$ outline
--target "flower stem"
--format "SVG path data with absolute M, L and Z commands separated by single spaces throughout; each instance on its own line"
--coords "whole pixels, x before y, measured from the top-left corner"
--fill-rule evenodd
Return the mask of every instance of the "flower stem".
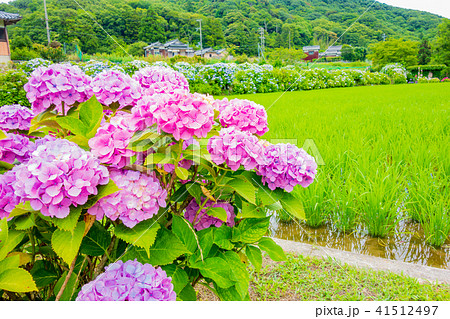
M 63 293 L 72 274 L 75 267 L 77 256 L 76 256 L 72 262 L 71 266 L 70 267 L 69 271 L 64 281 L 62 286 L 57 295 L 55 301 L 59 301 L 62 296 Z

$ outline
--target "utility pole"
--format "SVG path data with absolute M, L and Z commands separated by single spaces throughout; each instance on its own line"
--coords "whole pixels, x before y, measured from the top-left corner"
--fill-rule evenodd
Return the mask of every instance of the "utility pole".
M 384 42 L 385 40 L 386 42 L 386 35 L 384 32 L 382 36 Z
M 203 53 L 202 50 L 203 52 L 202 36 L 202 20 L 200 19 L 195 20 L 199 22 L 199 28 L 196 29 L 200 31 L 200 41 L 199 43 L 201 52 L 201 56 L 203 57 Z
M 48 21 L 48 17 L 46 4 L 46 0 L 44 0 L 44 6 L 45 18 L 47 34 L 48 44 L 49 46 L 51 42 L 50 37 L 50 33 Z
M 261 56 L 264 60 L 265 59 L 264 55 L 265 47 L 265 37 L 264 33 L 265 31 L 263 27 L 261 27 L 259 28 L 260 34 L 260 41 L 261 41 L 259 45 L 259 49 L 261 52 Z

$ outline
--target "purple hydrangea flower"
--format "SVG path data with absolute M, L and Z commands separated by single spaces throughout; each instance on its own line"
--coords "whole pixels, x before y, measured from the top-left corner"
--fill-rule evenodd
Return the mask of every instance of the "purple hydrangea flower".
M 167 94 L 159 95 L 159 101 L 155 104 L 151 106 L 150 110 L 157 122 L 158 129 L 173 135 L 177 141 L 181 139 L 187 140 L 195 136 L 199 138 L 204 138 L 212 128 L 214 121 L 214 109 L 211 103 L 206 99 L 202 98 L 200 94 L 182 93 L 177 92 L 171 95 Z
M 122 168 L 129 164 L 130 157 L 131 157 L 136 153 L 132 150 L 127 148 L 135 132 L 133 122 L 128 120 L 129 115 L 118 114 L 111 119 L 110 123 L 106 122 L 100 126 L 94 138 L 91 138 L 88 142 L 93 155 L 100 159 L 101 162 L 105 164 L 110 164 L 118 168 Z
M 170 68 L 156 66 L 144 68 L 138 71 L 133 75 L 133 79 L 139 82 L 142 88 L 145 95 L 151 95 L 161 93 L 172 94 L 176 90 L 181 90 L 189 92 L 189 85 L 187 80 L 183 74 L 174 70 Z
M 219 118 L 220 123 L 224 127 L 235 127 L 241 130 L 262 136 L 268 131 L 267 114 L 264 107 L 252 101 L 239 99 L 232 99 L 227 106 L 223 106 L 219 102 L 217 107 L 221 108 Z
M 0 161 L 6 162 L 12 164 L 17 160 L 22 163 L 26 162 L 30 159 L 31 154 L 36 148 L 35 144 L 30 141 L 27 137 L 21 135 L 10 133 L 6 133 L 6 138 L 0 140 Z
M 286 190 L 287 192 L 291 192 L 295 186 L 299 184 L 305 187 L 309 186 L 314 180 L 317 169 L 317 165 L 313 157 L 301 148 L 291 144 L 276 144 L 267 146 L 264 151 L 265 162 L 261 165 L 257 165 L 257 174 L 262 176 L 262 182 L 267 185 L 271 190 L 275 190 L 277 187 Z
M 160 268 L 155 268 L 149 264 L 142 264 L 136 260 L 129 260 L 124 263 L 120 260 L 107 266 L 105 272 L 100 275 L 94 280 L 83 286 L 75 301 L 176 301 L 176 296 L 171 277 L 167 277 L 166 272 Z
M 87 76 L 79 67 L 69 64 L 53 64 L 48 67 L 39 67 L 32 72 L 30 76 L 29 81 L 25 84 L 24 88 L 27 93 L 27 97 L 32 105 L 33 112 L 37 114 L 42 112 L 54 104 L 58 112 L 62 112 L 62 103 L 64 103 L 66 111 L 77 102 L 81 103 L 86 101 L 92 96 L 92 92 L 90 88 L 91 77 Z
M 264 150 L 262 142 L 255 136 L 247 132 L 243 132 L 233 127 L 221 129 L 218 136 L 214 136 L 209 139 L 207 147 L 208 151 L 211 155 L 211 160 L 218 165 L 219 165 L 225 162 L 233 171 L 237 171 L 242 164 L 245 170 L 252 170 L 259 164 L 264 163 L 264 158 L 263 154 Z
M 16 130 L 21 130 L 28 131 L 31 125 L 31 121 L 34 116 L 32 111 L 28 108 L 15 103 L 14 105 L 6 105 L 0 108 L 0 129 L 5 131 Z
M 188 205 L 185 212 L 184 216 L 187 220 L 193 224 L 194 228 L 198 231 L 212 226 L 219 227 L 223 224 L 223 221 L 215 217 L 208 215 L 207 210 L 211 207 L 218 207 L 222 208 L 226 211 L 227 217 L 226 225 L 232 228 L 235 224 L 234 218 L 236 217 L 233 206 L 229 203 L 225 201 L 218 201 L 216 202 L 208 201 L 200 212 L 196 215 L 200 208 L 199 204 L 198 204 L 194 198 Z M 201 198 L 201 202 L 203 202 L 205 198 Z
M 110 177 L 121 190 L 103 198 L 88 210 L 89 214 L 97 216 L 97 220 L 101 220 L 105 215 L 112 220 L 120 219 L 127 227 L 131 228 L 140 222 L 151 218 L 158 213 L 159 207 L 166 207 L 166 202 L 167 192 L 161 186 L 155 175 L 147 175 L 136 171 L 124 170 L 110 169 Z
M 99 102 L 107 106 L 117 102 L 120 108 L 128 106 L 134 106 L 141 97 L 141 89 L 139 83 L 131 78 L 130 76 L 119 71 L 110 69 L 103 71 L 94 77 L 91 83 L 92 90 Z
M 74 143 L 67 140 L 58 139 L 41 143 L 33 153 L 28 163 L 15 167 L 16 180 L 12 184 L 15 194 L 20 197 L 22 201 L 29 201 L 34 210 L 40 210 L 43 215 L 53 217 L 64 218 L 70 213 L 70 206 L 84 205 L 88 201 L 88 196 L 97 194 L 97 186 L 109 183 L 109 173 L 92 154 L 82 149 Z
M 5 174 L 0 174 L 0 219 L 8 217 L 11 212 L 19 202 L 19 197 L 15 195 L 14 190 L 12 186 L 13 183 L 16 179 L 14 169 L 3 173 Z

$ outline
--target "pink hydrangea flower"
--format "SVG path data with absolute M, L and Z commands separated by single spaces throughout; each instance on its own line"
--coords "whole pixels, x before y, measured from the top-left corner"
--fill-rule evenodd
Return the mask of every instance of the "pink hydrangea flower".
M 15 173 L 14 169 L 3 173 L 5 174 L 0 174 L 0 219 L 8 217 L 11 212 L 19 202 L 19 196 L 15 195 L 14 190 L 12 186 L 13 182 L 16 180 Z
M 252 101 L 238 99 L 234 99 L 228 102 L 228 105 L 222 105 L 218 102 L 218 107 L 221 108 L 219 118 L 220 123 L 224 127 L 236 127 L 243 131 L 245 131 L 262 136 L 268 131 L 267 113 L 264 107 Z M 227 102 L 220 102 L 224 104 Z
M 90 195 L 97 195 L 97 185 L 106 185 L 109 181 L 109 174 L 106 168 L 100 164 L 100 161 L 74 143 L 67 140 L 58 139 L 38 145 L 27 164 L 22 164 L 14 168 L 16 179 L 12 184 L 15 194 L 20 197 L 22 201 L 29 201 L 34 210 L 40 210 L 43 215 L 53 217 L 66 218 L 70 211 L 70 206 L 84 205 Z
M 211 155 L 211 160 L 218 165 L 225 163 L 233 170 L 236 171 L 243 165 L 245 170 L 252 170 L 259 164 L 264 163 L 264 158 L 263 154 L 264 150 L 262 142 L 255 136 L 247 132 L 243 132 L 233 127 L 223 129 L 219 132 L 219 136 L 214 136 L 209 139 L 207 147 L 208 151 Z
M 30 141 L 27 137 L 21 135 L 10 133 L 6 133 L 6 138 L 0 140 L 0 161 L 6 162 L 12 164 L 17 160 L 22 163 L 26 162 L 30 159 L 31 154 L 36 148 L 35 144 Z
M 128 75 L 116 70 L 109 69 L 102 72 L 95 76 L 91 83 L 92 90 L 99 102 L 107 106 L 108 106 L 114 103 L 118 103 L 120 108 L 128 106 L 134 106 L 138 100 L 142 97 L 140 85 Z
M 166 272 L 160 268 L 155 268 L 149 264 L 142 264 L 136 260 L 129 260 L 124 263 L 120 260 L 111 264 L 105 268 L 105 272 L 100 275 L 94 280 L 83 286 L 75 301 L 175 301 L 176 297 L 171 277 L 167 277 Z
M 143 130 L 151 126 L 156 123 L 156 119 L 154 118 L 152 110 L 155 109 L 160 101 L 165 95 L 145 95 L 137 102 L 136 106 L 132 108 L 131 112 L 131 120 L 134 124 L 136 130 Z
M 187 140 L 195 136 L 199 138 L 204 138 L 212 128 L 214 121 L 214 109 L 211 104 L 206 100 L 197 95 L 189 93 L 176 93 L 171 95 L 165 94 L 160 96 L 158 103 L 151 106 L 150 110 L 157 123 L 158 129 L 173 135 L 177 141 L 181 139 Z
M 145 95 L 161 94 L 162 93 L 171 94 L 177 90 L 181 90 L 189 92 L 189 85 L 187 80 L 183 74 L 169 68 L 157 66 L 144 68 L 134 73 L 133 78 L 138 81 L 142 88 Z
M 221 112 L 230 105 L 230 101 L 226 98 L 224 98 L 221 100 L 215 99 L 213 103 L 213 108 L 220 112 Z
M 97 220 L 101 220 L 105 215 L 112 220 L 120 219 L 127 227 L 131 228 L 140 222 L 151 218 L 158 213 L 159 207 L 166 207 L 167 192 L 161 186 L 157 178 L 153 175 L 147 175 L 136 171 L 124 170 L 110 169 L 110 177 L 120 189 L 120 191 L 105 197 L 100 200 L 92 207 L 88 211 L 89 214 L 96 216 Z
M 22 106 L 18 104 L 12 105 L 6 105 L 0 108 L 0 129 L 5 131 L 18 130 L 28 131 L 31 125 L 31 121 L 34 116 L 33 112 L 29 108 Z
M 267 146 L 264 151 L 265 161 L 262 165 L 258 165 L 257 170 L 257 174 L 262 176 L 262 182 L 267 185 L 271 190 L 275 190 L 278 187 L 290 192 L 293 190 L 294 186 L 299 185 L 306 187 L 310 185 L 314 180 L 317 169 L 317 165 L 313 157 L 301 148 L 291 144 L 276 144 Z
M 229 203 L 225 201 L 218 201 L 216 202 L 208 201 L 203 208 L 196 217 L 196 215 L 200 208 L 200 207 L 194 198 L 188 205 L 185 212 L 184 217 L 186 219 L 193 224 L 194 228 L 198 231 L 212 226 L 219 227 L 223 224 L 223 221 L 215 217 L 208 215 L 208 209 L 211 207 L 218 207 L 222 208 L 226 211 L 227 217 L 226 225 L 232 228 L 235 224 L 234 218 L 236 217 L 233 206 Z M 201 198 L 202 204 L 205 198 Z
M 32 105 L 33 112 L 37 114 L 42 112 L 54 104 L 58 112 L 62 112 L 62 103 L 64 103 L 66 111 L 77 102 L 82 103 L 89 99 L 92 95 L 90 87 L 91 77 L 87 76 L 79 67 L 69 64 L 53 64 L 47 67 L 39 67 L 32 72 L 30 76 L 29 81 L 25 84 L 24 88 L 27 93 L 27 97 Z
M 130 157 L 131 157 L 136 153 L 132 150 L 127 148 L 135 132 L 133 123 L 129 121 L 127 116 L 119 114 L 111 119 L 110 123 L 105 123 L 100 126 L 94 138 L 92 138 L 88 141 L 92 154 L 105 164 L 110 164 L 118 168 L 121 168 L 129 164 Z

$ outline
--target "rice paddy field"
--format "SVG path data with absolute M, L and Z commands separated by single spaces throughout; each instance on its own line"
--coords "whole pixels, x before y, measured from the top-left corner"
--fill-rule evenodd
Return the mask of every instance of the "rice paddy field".
M 450 138 L 450 83 L 398 85 L 344 88 L 281 93 L 242 95 L 236 97 L 252 100 L 265 106 L 268 113 L 270 131 L 263 137 L 272 142 L 289 142 L 303 148 L 316 158 L 319 165 L 316 181 L 305 190 L 300 186 L 293 191 L 301 198 L 307 219 L 300 223 L 281 213 L 272 224 L 274 235 L 282 238 L 305 241 L 397 259 L 447 268 L 450 264 L 450 214 L 449 210 Z

